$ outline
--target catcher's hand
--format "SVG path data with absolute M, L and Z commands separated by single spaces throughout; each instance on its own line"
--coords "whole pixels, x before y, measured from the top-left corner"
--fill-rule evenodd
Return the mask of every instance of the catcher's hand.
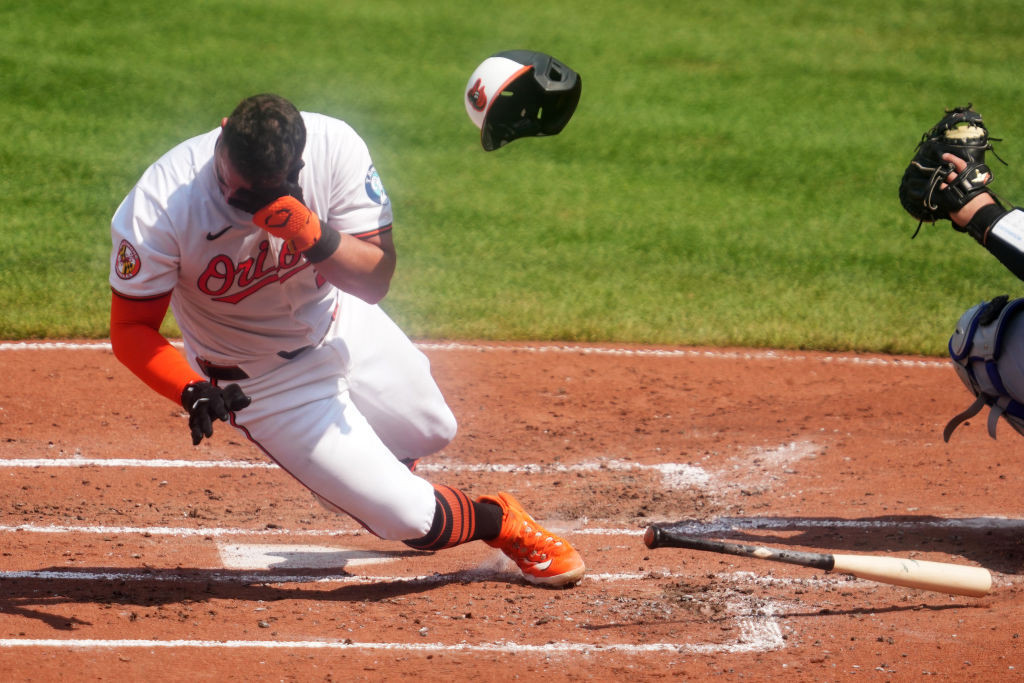
M 230 384 L 223 388 L 218 387 L 205 380 L 188 385 L 182 392 L 181 403 L 189 415 L 189 425 L 194 446 L 198 445 L 204 436 L 208 438 L 213 434 L 212 419 L 226 421 L 229 417 L 229 413 L 247 407 L 251 402 L 251 398 L 245 394 L 237 384 Z
M 987 191 L 986 186 L 992 182 L 993 174 L 985 162 L 985 152 L 993 149 L 990 137 L 981 115 L 969 105 L 948 110 L 940 121 L 922 136 L 913 158 L 905 171 L 899 189 L 900 201 L 906 211 L 921 223 L 947 219 L 976 196 Z M 963 159 L 967 165 L 956 177 L 952 183 L 948 183 L 948 176 L 955 171 L 953 164 L 941 158 L 948 153 Z

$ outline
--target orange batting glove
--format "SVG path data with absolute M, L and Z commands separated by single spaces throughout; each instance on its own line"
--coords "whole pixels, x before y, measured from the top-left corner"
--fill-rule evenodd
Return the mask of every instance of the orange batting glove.
M 291 242 L 297 251 L 304 252 L 314 246 L 321 239 L 322 231 L 319 219 L 316 214 L 295 197 L 288 195 L 278 198 L 255 212 L 253 216 L 253 223 L 274 236 Z

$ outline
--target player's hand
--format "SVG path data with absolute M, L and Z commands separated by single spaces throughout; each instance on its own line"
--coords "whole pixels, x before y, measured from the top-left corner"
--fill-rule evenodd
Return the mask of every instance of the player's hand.
M 229 200 L 229 204 L 253 214 L 253 224 L 290 244 L 293 250 L 303 253 L 307 259 L 314 264 L 323 261 L 336 251 L 340 243 L 340 233 L 332 229 L 323 230 L 317 215 L 303 203 L 302 188 L 295 181 L 289 181 L 281 187 L 257 190 L 247 189 L 238 190 Z
M 303 252 L 311 248 L 322 237 L 322 230 L 318 216 L 297 198 L 291 195 L 286 195 L 277 198 L 253 213 L 253 223 L 274 236 L 292 243 L 297 251 Z
M 198 445 L 204 436 L 209 439 L 213 434 L 212 420 L 217 419 L 225 422 L 229 417 L 230 412 L 240 410 L 251 404 L 251 398 L 245 394 L 237 384 L 230 384 L 223 388 L 212 385 L 210 382 L 202 381 L 188 385 L 182 392 L 181 403 L 189 415 L 189 424 L 193 445 Z
M 922 136 L 916 147 L 914 155 L 905 171 L 899 187 L 899 198 L 904 209 L 921 224 L 950 218 L 977 196 L 987 192 L 986 188 L 992 181 L 992 174 L 985 160 L 986 151 L 993 151 L 992 140 L 980 114 L 969 105 L 946 110 L 942 119 Z M 962 161 L 962 165 L 954 164 L 952 157 Z
M 983 206 L 996 203 L 994 197 L 987 191 L 976 195 L 960 208 L 950 211 L 950 219 L 955 229 L 962 232 L 966 230 L 966 226 L 977 211 Z M 959 175 L 967 169 L 968 163 L 959 157 L 949 153 L 944 153 L 941 159 L 951 165 L 953 170 L 945 177 L 945 183 L 940 184 L 940 190 L 944 190 L 950 185 L 954 184 Z M 978 180 L 986 185 L 992 181 L 991 170 L 987 169 Z

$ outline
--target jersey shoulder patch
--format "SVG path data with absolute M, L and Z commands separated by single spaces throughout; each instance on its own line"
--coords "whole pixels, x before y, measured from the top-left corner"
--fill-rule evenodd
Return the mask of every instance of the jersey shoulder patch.
M 375 167 L 371 164 L 368 169 L 365 178 L 364 184 L 367 195 L 371 200 L 378 204 L 382 205 L 386 203 L 388 198 L 382 182 Z
M 115 270 L 118 277 L 123 280 L 128 280 L 133 278 L 140 272 L 142 263 L 141 258 L 135 247 L 125 239 L 122 239 L 118 247 L 115 258 L 116 259 Z

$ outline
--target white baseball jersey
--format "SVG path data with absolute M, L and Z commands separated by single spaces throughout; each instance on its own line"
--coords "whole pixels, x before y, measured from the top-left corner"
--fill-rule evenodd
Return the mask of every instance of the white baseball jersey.
M 151 166 L 121 204 L 112 220 L 113 260 L 109 282 L 115 291 L 129 298 L 151 298 L 173 290 L 171 308 L 181 330 L 190 360 L 197 355 L 217 365 L 239 365 L 256 374 L 278 362 L 275 356 L 322 340 L 338 295 L 300 254 L 284 249 L 284 242 L 253 225 L 251 215 L 227 204 L 220 191 L 212 162 L 220 128 L 180 143 Z M 308 133 L 299 180 L 306 205 L 319 216 L 324 227 L 355 235 L 370 234 L 392 224 L 391 206 L 362 139 L 346 123 L 320 114 L 302 113 Z
M 251 215 L 228 205 L 218 186 L 213 161 L 218 129 L 183 142 L 154 163 L 124 200 L 112 220 L 112 263 L 110 284 L 120 296 L 149 299 L 173 291 L 171 305 L 193 368 L 202 373 L 197 357 L 219 366 L 239 366 L 249 377 L 237 382 L 253 404 L 231 416 L 231 423 L 318 497 L 327 507 L 348 513 L 381 537 L 398 540 L 419 539 L 431 528 L 436 505 L 432 486 L 397 460 L 422 458 L 443 448 L 455 435 L 456 421 L 430 373 L 428 360 L 380 308 L 333 288 L 303 256 L 253 224 Z M 391 207 L 364 143 L 346 123 L 322 115 L 302 113 L 308 133 L 299 180 L 306 203 L 320 218 L 323 227 L 365 237 L 391 225 Z

